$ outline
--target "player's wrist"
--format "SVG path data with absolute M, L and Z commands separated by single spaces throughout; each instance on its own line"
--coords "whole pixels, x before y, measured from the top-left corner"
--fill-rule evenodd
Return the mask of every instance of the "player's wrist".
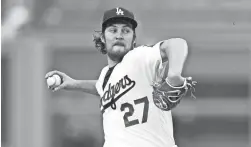
M 71 79 L 71 81 L 69 85 L 72 89 L 80 89 L 81 87 L 81 85 L 82 81 L 80 80 Z

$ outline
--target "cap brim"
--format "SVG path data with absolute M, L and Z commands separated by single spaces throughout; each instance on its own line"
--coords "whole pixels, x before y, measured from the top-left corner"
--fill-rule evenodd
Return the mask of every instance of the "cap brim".
M 119 16 L 121 17 L 114 17 L 106 19 L 102 24 L 102 28 L 106 26 L 106 24 L 110 22 L 110 21 L 123 20 L 128 22 L 131 23 L 134 29 L 136 28 L 138 24 L 137 23 L 134 19 L 127 17 Z

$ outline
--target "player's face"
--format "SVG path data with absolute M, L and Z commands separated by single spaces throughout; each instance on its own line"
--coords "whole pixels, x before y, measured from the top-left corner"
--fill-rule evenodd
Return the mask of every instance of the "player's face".
M 134 32 L 131 25 L 129 24 L 121 24 L 117 23 L 119 24 L 113 24 L 109 26 L 105 29 L 104 36 L 104 41 L 106 45 L 107 53 L 110 58 L 115 61 L 120 61 L 124 56 L 127 53 L 132 49 L 133 49 L 134 36 Z

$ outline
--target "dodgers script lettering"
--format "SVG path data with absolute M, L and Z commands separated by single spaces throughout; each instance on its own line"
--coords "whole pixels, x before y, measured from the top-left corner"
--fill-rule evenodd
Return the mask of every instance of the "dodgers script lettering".
M 116 94 L 118 94 L 121 90 L 128 89 L 135 85 L 135 81 L 131 80 L 128 76 L 129 75 L 126 75 L 115 84 L 113 86 L 111 83 L 108 85 L 108 89 L 107 89 L 102 97 L 102 100 L 105 102 L 109 100 L 114 99 Z

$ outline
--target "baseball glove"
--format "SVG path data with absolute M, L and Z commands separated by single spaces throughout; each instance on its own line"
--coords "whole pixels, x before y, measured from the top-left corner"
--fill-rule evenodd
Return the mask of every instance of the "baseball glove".
M 193 93 L 195 92 L 195 86 L 197 82 L 192 80 L 192 77 L 189 77 L 185 78 L 184 84 L 181 86 L 177 87 L 171 86 L 171 84 L 164 78 L 166 74 L 167 73 L 165 69 L 164 70 L 163 68 L 161 72 L 157 67 L 156 69 L 156 76 L 154 80 L 152 85 L 153 87 L 153 92 L 152 92 L 154 104 L 160 109 L 164 111 L 168 111 L 174 108 L 180 103 L 181 99 L 189 93 L 192 98 L 196 98 Z M 163 73 L 163 69 L 164 71 L 164 75 Z

